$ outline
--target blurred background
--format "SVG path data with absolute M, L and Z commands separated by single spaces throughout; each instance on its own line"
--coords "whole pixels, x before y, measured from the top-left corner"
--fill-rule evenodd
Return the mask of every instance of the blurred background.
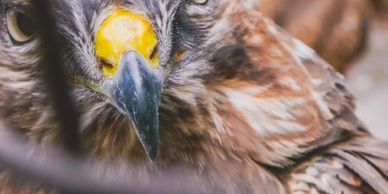
M 261 0 L 257 7 L 265 16 L 269 17 L 282 27 L 314 49 L 327 61 L 344 74 L 347 80 L 349 90 L 354 94 L 357 100 L 357 113 L 360 118 L 377 138 L 388 140 L 388 0 L 277 0 Z

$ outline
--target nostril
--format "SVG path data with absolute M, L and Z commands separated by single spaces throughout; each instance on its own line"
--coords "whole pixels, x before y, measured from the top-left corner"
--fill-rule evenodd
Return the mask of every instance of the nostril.
M 115 65 L 106 61 L 107 60 L 101 59 L 100 60 L 100 67 L 104 76 L 104 77 L 109 78 L 115 77 L 114 76 L 117 70 L 117 65 Z
M 158 53 L 158 45 L 156 45 L 153 49 L 152 54 L 151 52 L 150 59 L 152 60 L 156 58 Z
M 101 61 L 100 59 L 100 62 L 101 68 L 105 68 L 112 69 L 114 68 L 113 65 L 102 59 Z

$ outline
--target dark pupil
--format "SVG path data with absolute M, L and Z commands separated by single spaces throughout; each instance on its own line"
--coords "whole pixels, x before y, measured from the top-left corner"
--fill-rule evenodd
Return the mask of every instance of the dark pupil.
M 25 14 L 20 13 L 18 14 L 17 15 L 17 24 L 21 31 L 22 32 L 27 36 L 31 36 L 35 33 L 33 23 Z

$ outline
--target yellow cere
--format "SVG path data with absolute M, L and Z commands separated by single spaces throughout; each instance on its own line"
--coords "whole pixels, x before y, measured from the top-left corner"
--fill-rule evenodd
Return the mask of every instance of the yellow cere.
M 159 61 L 157 53 L 154 53 L 158 43 L 156 35 L 150 22 L 142 15 L 122 10 L 115 10 L 110 15 L 101 25 L 96 35 L 96 56 L 106 64 L 102 66 L 105 77 L 113 77 L 117 71 L 121 58 L 126 52 L 135 51 L 142 55 L 152 67 L 158 67 Z

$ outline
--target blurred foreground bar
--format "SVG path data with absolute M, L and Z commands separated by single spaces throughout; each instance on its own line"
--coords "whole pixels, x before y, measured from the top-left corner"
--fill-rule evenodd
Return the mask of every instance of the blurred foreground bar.
M 69 93 L 69 86 L 67 82 L 67 78 L 64 71 L 64 63 L 62 57 L 64 54 L 63 47 L 64 49 L 64 43 L 61 39 L 58 33 L 54 18 L 51 13 L 51 7 L 48 0 L 32 0 L 33 8 L 33 12 L 37 22 L 37 26 L 39 30 L 40 39 L 42 40 L 42 46 L 44 57 L 40 67 L 43 73 L 43 77 L 48 87 L 49 91 L 48 95 L 52 98 L 57 119 L 61 125 L 61 136 L 66 149 L 72 153 L 79 154 L 81 151 L 78 129 L 79 125 L 78 116 Z
M 143 167 L 138 168 L 123 166 L 107 166 L 107 164 L 100 164 L 74 157 L 75 156 L 67 154 L 62 150 L 52 148 L 48 149 L 40 150 L 39 145 L 33 145 L 14 134 L 10 133 L 14 130 L 8 128 L 4 124 L 0 122 L 0 164 L 2 168 L 6 168 L 16 175 L 29 183 L 43 185 L 66 193 L 85 194 L 196 194 L 201 193 L 200 189 L 194 186 L 194 181 L 191 175 L 173 170 L 165 172 L 151 173 Z

